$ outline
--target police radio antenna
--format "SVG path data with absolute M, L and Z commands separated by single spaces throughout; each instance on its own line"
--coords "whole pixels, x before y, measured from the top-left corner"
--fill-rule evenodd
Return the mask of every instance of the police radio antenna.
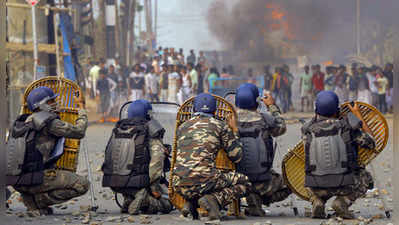
M 390 210 L 388 209 L 387 204 L 385 200 L 384 196 L 380 195 L 377 195 L 380 197 L 378 197 L 381 201 L 382 205 L 382 209 L 385 213 L 385 214 L 388 219 L 391 218 Z M 378 190 L 382 190 L 382 187 L 380 183 L 377 178 L 378 177 L 375 170 L 373 163 L 370 163 L 370 167 L 373 177 L 375 177 L 374 182 L 376 185 L 378 189 Z
M 82 141 L 83 142 L 83 146 L 84 156 L 88 172 L 88 177 L 90 184 L 90 196 L 91 204 L 90 211 L 96 212 L 98 208 L 98 206 L 96 203 L 94 195 L 94 187 L 91 170 L 90 162 L 88 156 L 87 141 L 85 137 Z

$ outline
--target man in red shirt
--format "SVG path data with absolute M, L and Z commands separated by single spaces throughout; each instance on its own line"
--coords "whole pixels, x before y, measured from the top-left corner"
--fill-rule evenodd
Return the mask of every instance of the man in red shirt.
M 313 91 L 316 96 L 319 92 L 324 90 L 324 80 L 325 74 L 322 72 L 321 71 L 320 65 L 315 65 L 314 68 L 313 76 L 312 77 Z

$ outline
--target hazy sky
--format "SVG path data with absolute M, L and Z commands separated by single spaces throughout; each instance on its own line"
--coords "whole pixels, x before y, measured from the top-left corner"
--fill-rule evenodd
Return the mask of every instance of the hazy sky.
M 158 24 L 158 34 L 159 46 L 180 48 L 184 48 L 187 53 L 190 49 L 201 50 L 210 50 L 219 49 L 220 47 L 216 39 L 212 37 L 208 30 L 207 19 L 206 17 L 209 6 L 212 0 L 158 0 L 159 5 Z M 98 17 L 98 8 L 97 1 L 93 1 L 95 10 L 94 11 L 94 16 Z M 145 29 L 144 14 L 142 17 L 142 28 Z M 138 26 L 139 19 L 136 17 L 136 26 Z M 139 0 L 143 5 L 143 0 Z
M 208 30 L 207 19 L 207 11 L 212 0 L 158 0 L 159 4 L 159 13 L 158 26 L 159 44 L 162 46 L 168 46 L 177 48 L 182 47 L 187 51 L 190 49 L 200 50 L 198 49 L 209 50 L 219 49 L 220 47 L 216 39 L 212 37 Z

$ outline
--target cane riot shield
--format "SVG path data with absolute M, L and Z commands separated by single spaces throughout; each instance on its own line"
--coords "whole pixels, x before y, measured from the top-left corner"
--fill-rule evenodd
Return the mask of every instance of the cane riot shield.
M 368 104 L 361 102 L 356 102 L 359 106 L 363 118 L 371 130 L 376 142 L 376 148 L 373 150 L 369 150 L 361 148 L 358 149 L 358 162 L 361 166 L 365 167 L 384 150 L 387 144 L 389 136 L 389 131 L 388 124 L 383 114 L 374 107 Z M 285 181 L 291 190 L 298 196 L 306 201 L 310 201 L 310 195 L 305 186 L 305 149 L 304 142 L 301 140 L 298 144 L 285 155 L 282 164 L 282 174 Z M 350 112 L 349 106 L 350 102 L 346 102 L 340 106 L 340 116 L 341 118 Z
M 179 107 L 179 105 L 175 103 L 163 102 L 153 102 L 151 103 L 152 107 L 152 111 L 151 116 L 152 118 L 157 120 L 163 127 L 165 131 L 163 142 L 164 144 L 171 145 L 173 144 L 173 140 L 174 132 L 176 121 L 176 117 Z M 129 113 L 127 113 L 129 105 L 133 102 L 127 102 L 121 107 L 119 115 L 120 119 L 126 119 L 128 114 Z
M 67 79 L 60 77 L 53 76 L 49 76 L 35 81 L 30 84 L 26 89 L 24 95 L 22 113 L 27 114 L 31 113 L 27 106 L 27 98 L 30 92 L 34 89 L 40 86 L 45 86 L 51 88 L 54 92 L 54 93 L 60 95 L 57 99 L 59 109 L 59 113 L 60 119 L 71 124 L 75 124 L 78 114 L 79 106 L 75 99 L 78 98 L 84 98 L 83 93 L 77 83 Z M 57 169 L 66 170 L 76 172 L 77 167 L 78 163 L 80 144 L 80 140 L 76 139 L 66 138 L 63 144 L 64 150 L 62 156 L 58 155 L 62 153 L 61 145 L 55 152 L 56 157 L 61 157 L 57 160 L 56 167 Z

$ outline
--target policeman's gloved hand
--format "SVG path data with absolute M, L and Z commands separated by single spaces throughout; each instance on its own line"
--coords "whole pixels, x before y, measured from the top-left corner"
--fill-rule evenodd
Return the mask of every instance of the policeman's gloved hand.
M 85 109 L 85 102 L 84 98 L 80 97 L 75 97 L 75 101 L 78 107 L 78 108 L 83 109 Z
M 159 199 L 162 195 L 162 191 L 160 186 L 156 184 L 154 184 L 150 186 L 151 194 L 154 198 Z
M 360 111 L 359 105 L 356 103 L 354 102 L 348 105 L 348 106 L 352 113 L 361 120 L 362 120 L 363 117 Z
M 170 156 L 170 154 L 172 150 L 172 146 L 168 144 L 164 144 L 165 150 L 165 155 Z
M 228 119 L 228 124 L 233 131 L 234 133 L 238 133 L 238 130 L 236 117 L 233 113 Z

